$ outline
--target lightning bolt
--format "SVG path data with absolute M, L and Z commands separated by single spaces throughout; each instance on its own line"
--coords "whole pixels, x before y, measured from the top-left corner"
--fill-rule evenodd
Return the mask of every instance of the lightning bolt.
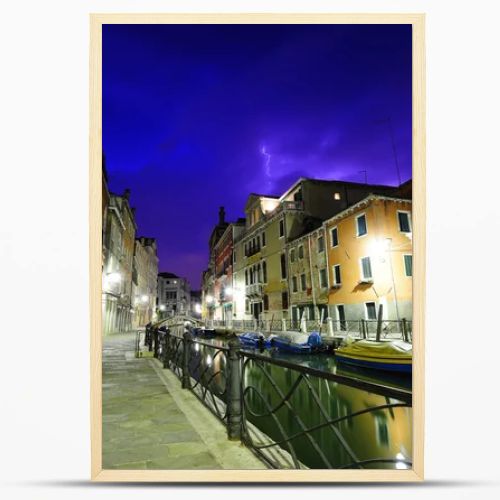
M 267 152 L 266 147 L 267 146 L 262 146 L 260 150 L 261 154 L 264 156 L 265 160 L 264 166 L 265 172 L 267 177 L 270 177 L 270 168 L 271 154 Z

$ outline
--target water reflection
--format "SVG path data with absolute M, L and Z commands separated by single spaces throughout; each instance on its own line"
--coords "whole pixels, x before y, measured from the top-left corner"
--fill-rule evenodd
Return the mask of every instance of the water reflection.
M 245 362 L 244 378 L 246 418 L 253 424 L 277 442 L 296 435 L 291 442 L 298 459 L 309 468 L 346 467 L 356 461 L 365 461 L 364 468 L 407 468 L 412 456 L 412 409 L 408 407 L 382 408 L 347 419 L 350 414 L 385 405 L 399 402 L 397 400 L 310 375 L 303 377 L 296 370 L 253 360 Z M 337 363 L 333 355 L 322 354 L 305 356 L 265 351 L 263 355 L 296 363 L 326 372 L 334 373 L 397 388 L 411 389 L 411 377 L 379 373 L 369 370 L 347 367 Z M 193 344 L 190 366 L 191 375 L 225 401 L 226 397 L 226 354 L 216 348 L 226 344 L 221 339 L 213 339 L 208 342 L 212 347 Z M 342 419 L 333 426 L 324 424 L 333 419 Z M 277 423 L 269 413 L 269 408 L 276 409 L 274 413 Z M 303 429 L 317 428 L 304 436 Z M 390 460 L 395 462 L 373 461 L 377 459 Z M 289 394 L 294 384 L 299 385 Z M 285 442 L 282 447 L 287 450 Z

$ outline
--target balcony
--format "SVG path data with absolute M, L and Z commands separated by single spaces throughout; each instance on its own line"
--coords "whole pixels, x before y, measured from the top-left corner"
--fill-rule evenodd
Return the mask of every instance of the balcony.
M 246 296 L 249 297 L 258 297 L 262 295 L 263 287 L 261 283 L 255 283 L 246 286 Z
M 303 201 L 284 201 L 280 203 L 283 210 L 303 210 Z
M 261 249 L 260 245 L 251 245 L 249 246 L 248 246 L 246 251 L 245 254 L 246 257 L 250 257 L 258 253 Z

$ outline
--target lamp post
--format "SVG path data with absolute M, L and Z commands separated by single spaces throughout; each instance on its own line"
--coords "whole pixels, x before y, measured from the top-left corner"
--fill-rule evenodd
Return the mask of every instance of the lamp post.
M 392 238 L 387 238 L 386 241 L 388 242 L 388 246 L 387 251 L 389 259 L 393 289 L 395 303 L 396 313 L 398 324 L 399 326 L 400 320 L 400 319 L 398 303 L 396 287 L 392 262 Z

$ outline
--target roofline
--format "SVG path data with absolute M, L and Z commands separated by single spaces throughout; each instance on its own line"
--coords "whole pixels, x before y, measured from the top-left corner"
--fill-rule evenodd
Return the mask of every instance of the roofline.
M 329 223 L 342 218 L 346 216 L 351 212 L 356 210 L 366 204 L 376 200 L 393 201 L 393 202 L 412 203 L 411 199 L 400 198 L 392 197 L 384 195 L 371 194 L 369 195 L 353 205 L 350 206 L 328 219 L 324 221 L 322 225 L 325 226 Z
M 398 189 L 399 186 L 393 186 L 385 184 L 359 183 L 361 182 L 348 181 L 331 179 L 319 179 L 304 177 L 300 177 L 284 194 L 279 197 L 280 201 L 284 199 L 293 190 L 302 182 L 307 181 L 326 183 L 337 184 L 357 186 L 365 186 L 381 188 Z M 411 178 L 404 182 L 412 181 L 412 178 Z

